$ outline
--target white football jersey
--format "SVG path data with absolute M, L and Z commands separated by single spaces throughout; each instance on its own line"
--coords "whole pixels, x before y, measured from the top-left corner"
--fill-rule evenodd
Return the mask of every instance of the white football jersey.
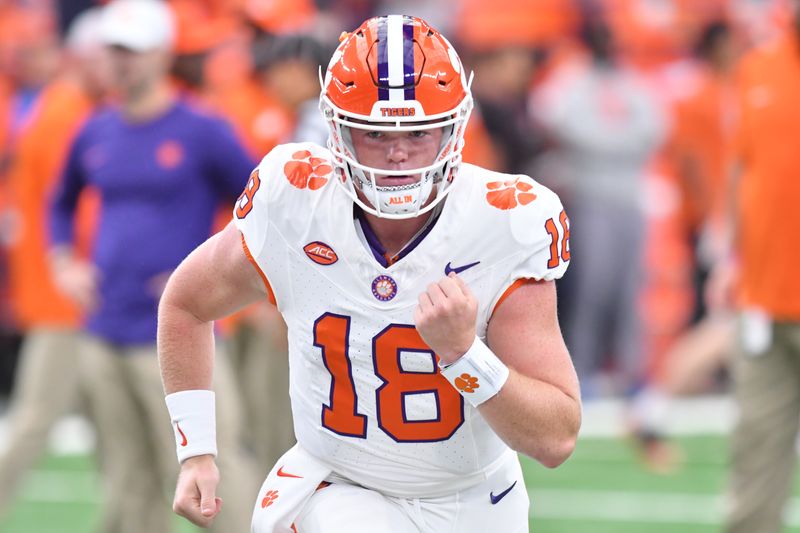
M 463 489 L 480 482 L 508 450 L 481 416 L 439 373 L 435 356 L 415 330 L 413 317 L 420 292 L 453 270 L 471 287 L 479 303 L 476 334 L 484 339 L 491 313 L 504 292 L 518 279 L 552 280 L 563 275 L 569 261 L 568 222 L 557 195 L 528 177 L 501 174 L 463 163 L 439 216 L 427 235 L 400 260 L 384 268 L 369 248 L 354 216 L 354 204 L 335 180 L 328 150 L 311 143 L 279 145 L 262 160 L 237 204 L 233 217 L 254 259 L 267 278 L 278 307 L 288 325 L 291 396 L 296 438 L 307 451 L 331 465 L 335 473 L 367 487 L 400 497 L 431 497 Z

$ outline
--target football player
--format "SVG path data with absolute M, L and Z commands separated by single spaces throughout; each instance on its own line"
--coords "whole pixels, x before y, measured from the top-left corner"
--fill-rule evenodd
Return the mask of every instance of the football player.
M 276 463 L 255 503 L 254 532 L 444 532 L 527 531 L 529 502 L 516 451 L 553 468 L 573 452 L 582 413 L 577 379 L 557 322 L 555 280 L 563 274 L 570 260 L 568 220 L 556 195 L 527 176 L 502 174 L 460 162 L 464 131 L 471 109 L 470 82 L 456 51 L 440 33 L 418 18 L 394 15 L 369 19 L 351 33 L 344 33 L 324 75 L 320 106 L 331 130 L 327 148 L 308 143 L 277 146 L 255 169 L 227 227 L 192 253 L 171 277 L 160 305 L 159 350 L 168 406 L 175 428 L 181 469 L 174 501 L 174 510 L 200 526 L 211 523 L 222 503 L 214 494 L 219 475 L 215 463 L 214 397 L 210 389 L 213 361 L 212 322 L 264 296 L 277 305 L 288 326 L 291 396 L 297 445 Z

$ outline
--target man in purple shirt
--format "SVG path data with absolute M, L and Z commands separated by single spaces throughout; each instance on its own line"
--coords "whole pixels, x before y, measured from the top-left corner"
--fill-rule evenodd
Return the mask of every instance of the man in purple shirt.
M 120 98 L 119 106 L 98 112 L 87 123 L 72 146 L 51 211 L 52 264 L 59 287 L 87 310 L 87 343 L 81 357 L 81 369 L 98 435 L 104 475 L 107 479 L 107 511 L 103 532 L 144 531 L 156 533 L 171 531 L 171 517 L 163 488 L 171 486 L 175 471 L 172 453 L 173 431 L 164 405 L 155 345 L 158 301 L 168 277 L 186 255 L 210 235 L 215 211 L 220 202 L 228 203 L 241 192 L 254 164 L 226 124 L 176 97 L 167 77 L 173 33 L 173 18 L 166 4 L 155 0 L 116 0 L 103 10 L 102 36 L 109 48 Z M 224 469 L 228 469 L 225 520 L 214 525 L 217 531 L 231 533 L 249 531 L 249 517 L 258 487 L 256 479 L 237 453 L 240 416 L 232 376 L 227 370 L 216 384 L 220 423 L 232 426 L 220 436 L 232 440 Z M 88 185 L 100 190 L 102 206 L 92 263 L 83 262 L 72 254 L 73 216 L 80 191 Z

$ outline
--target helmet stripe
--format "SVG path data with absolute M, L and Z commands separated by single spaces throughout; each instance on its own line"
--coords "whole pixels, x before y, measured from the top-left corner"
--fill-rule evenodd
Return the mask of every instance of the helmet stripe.
M 402 88 L 404 84 L 405 69 L 404 66 L 404 46 L 403 17 L 400 15 L 388 15 L 387 20 L 388 74 L 389 90 L 389 101 L 402 101 L 404 97 Z
M 378 100 L 389 100 L 389 92 L 388 88 L 389 76 L 388 60 L 387 25 L 386 19 L 380 19 L 378 22 L 378 80 Z
M 404 100 L 415 100 L 415 71 L 414 58 L 415 54 L 414 45 L 414 27 L 408 18 L 406 22 L 403 26 L 403 46 L 404 86 L 409 88 L 405 89 Z

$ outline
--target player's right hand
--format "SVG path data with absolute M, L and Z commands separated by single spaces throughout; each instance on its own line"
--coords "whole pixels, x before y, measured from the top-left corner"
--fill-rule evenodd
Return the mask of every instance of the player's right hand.
M 222 500 L 214 494 L 219 481 L 219 472 L 212 455 L 202 455 L 187 459 L 182 463 L 173 503 L 174 512 L 201 527 L 208 527 L 222 508 Z
M 466 283 L 453 272 L 449 275 L 429 285 L 427 291 L 420 294 L 417 307 L 414 314 L 415 327 L 426 344 L 440 357 L 443 364 L 453 363 L 469 349 L 475 338 L 475 328 L 478 305 L 476 298 Z

